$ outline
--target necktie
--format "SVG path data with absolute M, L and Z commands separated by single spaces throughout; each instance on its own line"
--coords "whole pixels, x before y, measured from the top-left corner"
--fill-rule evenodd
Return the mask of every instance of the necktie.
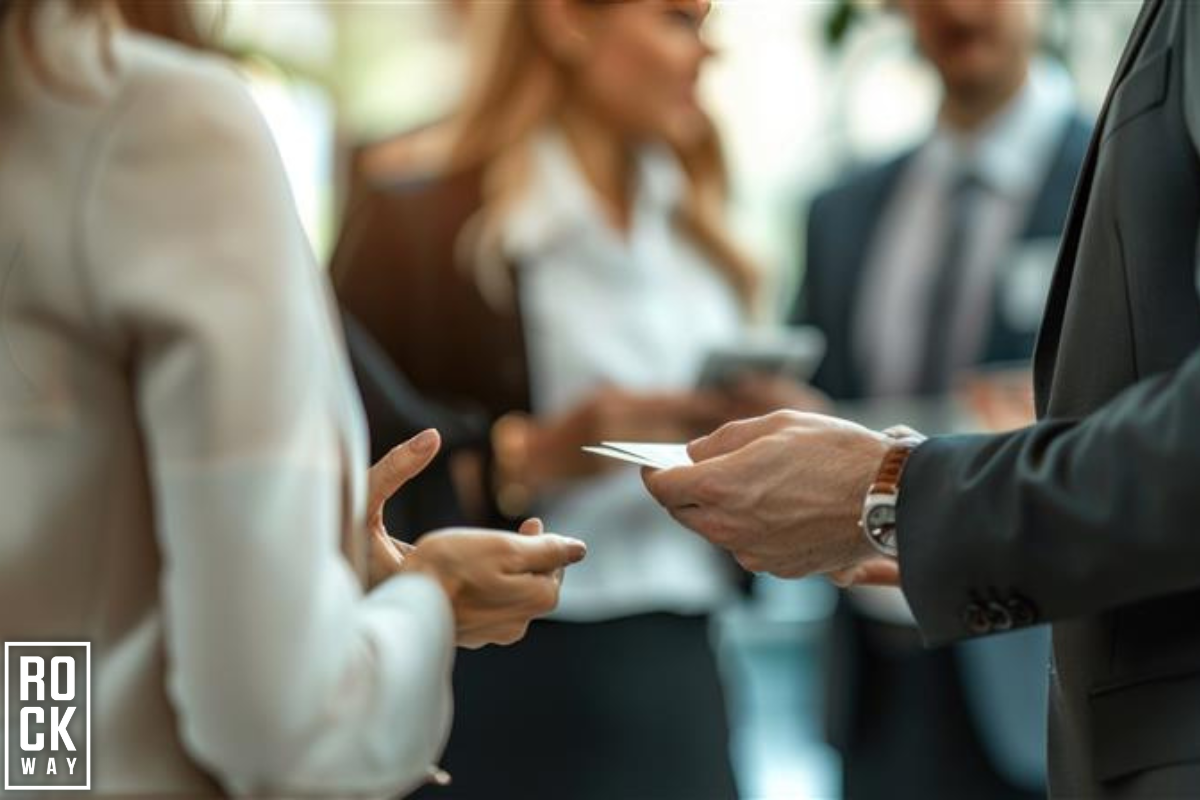
M 925 339 L 916 389 L 917 394 L 924 396 L 945 394 L 950 388 L 954 369 L 955 323 L 965 275 L 965 260 L 970 251 L 970 226 L 978 197 L 982 186 L 976 175 L 969 171 L 964 171 L 956 178 L 947 197 L 947 230 L 938 268 L 934 275 L 926 319 Z

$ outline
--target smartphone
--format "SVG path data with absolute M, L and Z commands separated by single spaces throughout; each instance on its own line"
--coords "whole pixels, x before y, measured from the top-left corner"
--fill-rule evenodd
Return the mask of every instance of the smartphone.
M 816 371 L 826 351 L 825 335 L 816 327 L 805 326 L 774 331 L 757 332 L 732 345 L 715 348 L 706 355 L 697 384 L 700 389 L 722 388 L 733 384 L 746 375 L 762 375 L 786 378 L 799 382 L 808 381 Z

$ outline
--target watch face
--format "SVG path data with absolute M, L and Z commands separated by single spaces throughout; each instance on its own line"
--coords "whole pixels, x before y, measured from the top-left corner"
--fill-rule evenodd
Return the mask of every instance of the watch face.
M 894 527 L 896 520 L 896 515 L 894 506 L 886 505 L 879 505 L 870 509 L 866 519 L 868 529 L 874 534 L 882 533 L 884 528 Z

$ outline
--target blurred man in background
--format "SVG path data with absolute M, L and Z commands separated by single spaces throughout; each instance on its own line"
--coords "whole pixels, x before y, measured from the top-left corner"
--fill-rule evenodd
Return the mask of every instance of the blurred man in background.
M 894 159 L 860 170 L 816 198 L 809 215 L 804 291 L 792 320 L 817 325 L 828 335 L 828 354 L 814 382 L 835 400 L 887 397 L 943 397 L 962 385 L 966 374 L 988 364 L 988 378 L 970 381 L 985 417 L 1001 428 L 1032 421 L 1032 394 L 1026 363 L 1032 353 L 1062 226 L 1091 128 L 1078 111 L 1069 77 L 1059 63 L 1036 57 L 1045 9 L 1040 4 L 966 0 L 899 0 L 921 51 L 938 73 L 944 92 L 936 127 L 924 142 Z M 842 753 L 847 797 L 1016 797 L 1040 795 L 1044 779 L 1044 733 L 1048 632 L 1040 629 L 936 651 L 923 651 L 909 611 L 898 589 L 861 589 L 843 603 L 837 618 L 828 718 L 832 742 Z

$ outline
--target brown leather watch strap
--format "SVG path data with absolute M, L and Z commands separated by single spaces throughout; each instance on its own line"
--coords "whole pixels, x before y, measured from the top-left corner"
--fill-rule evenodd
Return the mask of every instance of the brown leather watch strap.
M 870 487 L 869 494 L 893 495 L 898 493 L 899 483 L 905 467 L 912 452 L 923 440 L 916 437 L 907 437 L 898 440 L 889 448 L 882 461 L 874 482 Z

